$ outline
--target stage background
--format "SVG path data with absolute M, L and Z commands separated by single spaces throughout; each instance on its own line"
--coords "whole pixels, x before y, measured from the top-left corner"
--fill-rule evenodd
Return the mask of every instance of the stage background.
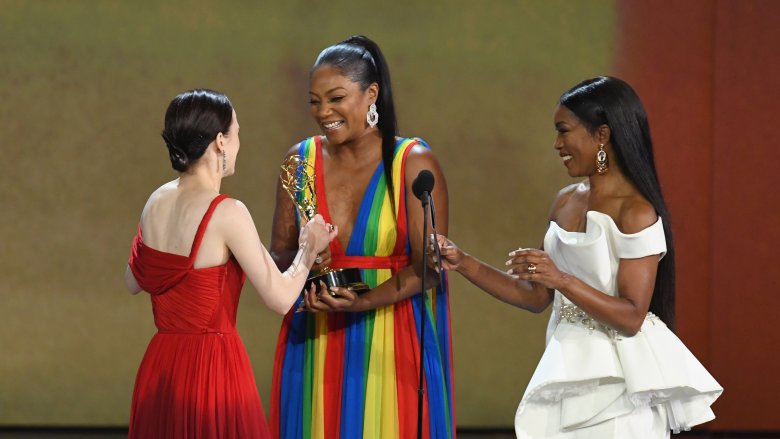
M 659 170 L 672 209 L 679 256 L 679 334 L 728 389 L 715 408 L 719 418 L 708 428 L 780 430 L 780 422 L 769 411 L 780 388 L 776 377 L 778 334 L 774 322 L 777 256 L 770 249 L 779 236 L 772 128 L 779 72 L 776 49 L 780 3 L 770 1 L 607 1 L 383 2 L 237 2 L 219 7 L 208 1 L 0 1 L 0 203 L 0 426 L 126 426 L 135 372 L 154 329 L 148 295 L 128 296 L 122 281 L 129 248 L 145 198 L 159 185 L 174 178 L 160 134 L 165 107 L 173 96 L 187 88 L 210 87 L 226 93 L 233 101 L 241 124 L 242 147 L 235 176 L 224 181 L 222 190 L 247 203 L 263 240 L 268 243 L 278 165 L 288 146 L 317 131 L 306 104 L 308 71 L 319 50 L 352 34 L 365 33 L 381 44 L 391 68 L 401 135 L 425 137 L 439 157 L 450 187 L 450 236 L 471 253 L 500 266 L 511 248 L 540 245 L 550 202 L 559 188 L 571 182 L 552 147 L 552 115 L 558 95 L 580 80 L 602 74 L 621 74 L 634 84 L 647 104 L 656 141 Z M 458 426 L 465 427 L 507 427 L 541 353 L 548 312 L 536 315 L 505 306 L 453 275 L 452 306 Z M 252 361 L 260 395 L 268 408 L 274 346 L 281 318 L 266 310 L 250 286 L 246 288 L 239 309 L 238 326 Z

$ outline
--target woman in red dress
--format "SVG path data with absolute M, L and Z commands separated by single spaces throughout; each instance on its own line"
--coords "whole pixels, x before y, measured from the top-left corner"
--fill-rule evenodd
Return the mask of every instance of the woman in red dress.
M 125 279 L 129 290 L 134 294 L 143 290 L 150 294 L 157 333 L 151 341 L 139 369 L 134 390 L 129 430 L 129 438 L 262 438 L 270 436 L 248 357 L 235 328 L 236 311 L 243 282 L 247 277 L 265 304 L 278 314 L 285 315 L 298 297 L 317 254 L 326 248 L 338 232 L 318 215 L 303 227 L 299 238 L 300 249 L 291 265 L 284 273 L 280 272 L 260 240 L 252 218 L 244 204 L 219 193 L 222 178 L 234 173 L 239 145 L 239 126 L 232 105 L 226 96 L 210 90 L 192 90 L 178 95 L 169 105 L 162 134 L 174 169 L 180 172 L 179 178 L 163 185 L 152 193 L 142 212 L 137 234 L 133 242 Z

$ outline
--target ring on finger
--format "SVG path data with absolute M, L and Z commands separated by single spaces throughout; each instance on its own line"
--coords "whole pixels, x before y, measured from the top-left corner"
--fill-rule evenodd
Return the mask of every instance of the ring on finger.
M 531 263 L 529 263 L 527 267 L 527 272 L 530 274 L 535 274 L 537 269 L 537 267 L 535 264 Z
M 315 262 L 318 264 L 322 263 L 323 260 L 321 256 L 320 255 L 317 255 L 316 259 L 315 257 Z

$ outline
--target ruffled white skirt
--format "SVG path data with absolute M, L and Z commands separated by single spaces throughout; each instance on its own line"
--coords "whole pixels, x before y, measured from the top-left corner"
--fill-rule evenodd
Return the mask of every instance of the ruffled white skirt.
M 722 392 L 722 388 L 675 335 L 657 318 L 650 313 L 639 333 L 632 337 L 622 337 L 601 327 L 590 329 L 584 325 L 563 320 L 556 327 L 518 408 L 515 419 L 517 438 L 667 438 L 670 431 L 679 432 L 715 418 L 710 406 Z

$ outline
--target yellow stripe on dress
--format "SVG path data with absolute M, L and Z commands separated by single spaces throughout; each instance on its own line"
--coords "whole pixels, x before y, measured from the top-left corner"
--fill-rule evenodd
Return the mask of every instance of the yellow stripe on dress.
M 394 347 L 394 305 L 390 305 L 377 309 L 375 313 L 370 359 L 366 388 L 364 434 L 364 438 L 393 439 L 399 439 L 398 422 L 395 356 Z M 387 269 L 378 269 L 377 274 L 377 285 L 387 281 L 391 276 L 391 271 Z
M 397 234 L 395 220 L 393 217 L 393 210 L 390 201 L 390 197 L 386 190 L 385 192 L 384 199 L 380 210 L 376 252 L 375 251 L 375 256 L 391 256 L 396 244 Z

